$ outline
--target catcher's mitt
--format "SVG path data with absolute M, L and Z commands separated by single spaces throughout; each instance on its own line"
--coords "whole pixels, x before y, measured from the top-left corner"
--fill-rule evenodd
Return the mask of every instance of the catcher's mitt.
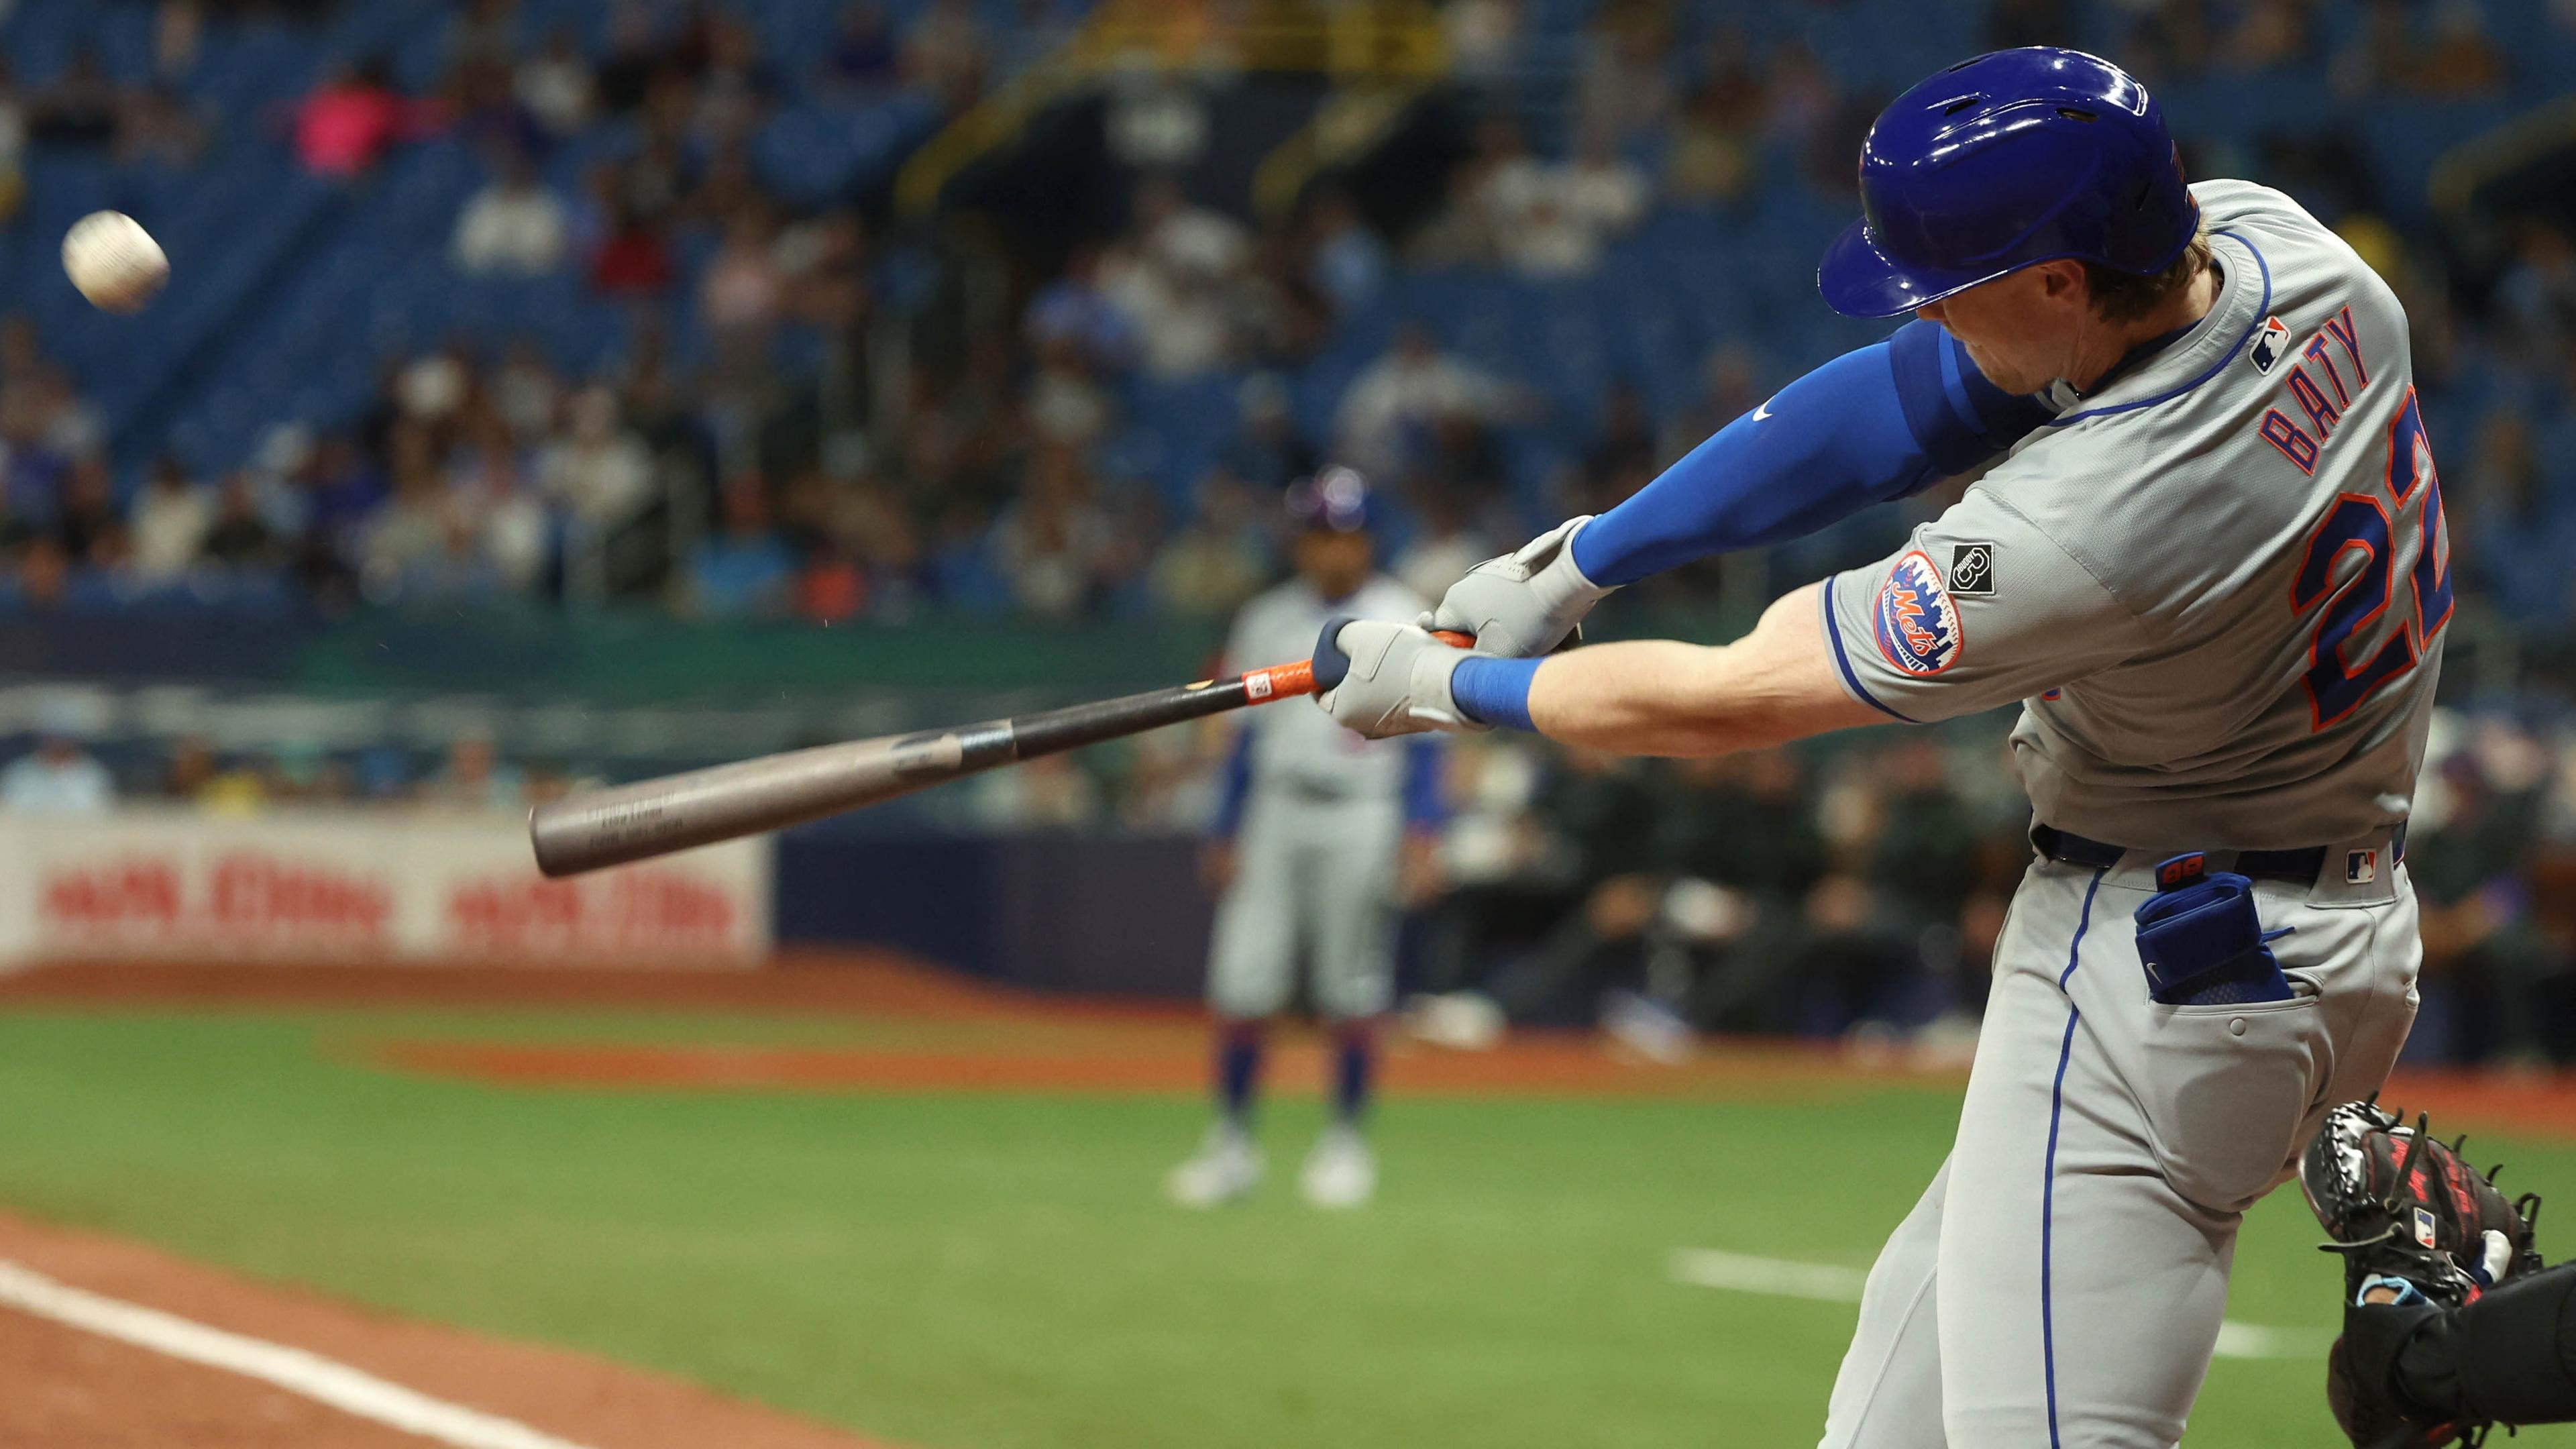
M 2474 1302 L 2495 1283 L 2544 1266 L 2533 1244 L 2532 1223 L 2540 1202 L 2534 1194 L 2509 1202 L 2493 1184 L 2494 1171 L 2477 1174 L 2459 1156 L 2465 1137 L 2447 1145 L 2433 1138 L 2423 1117 L 2410 1127 L 2399 1113 L 2380 1108 L 2374 1101 L 2337 1106 L 2301 1159 L 2300 1178 L 2309 1205 L 2333 1241 L 2322 1246 L 2346 1258 L 2347 1332 L 2330 1357 L 2328 1393 L 2338 1421 L 2361 1449 L 2428 1449 L 2483 1440 L 2489 1421 L 2440 1411 L 2409 1399 L 2396 1384 L 2397 1356 L 2411 1336 L 2413 1320 Z M 2374 1289 L 2388 1289 L 2411 1315 L 2356 1309 Z

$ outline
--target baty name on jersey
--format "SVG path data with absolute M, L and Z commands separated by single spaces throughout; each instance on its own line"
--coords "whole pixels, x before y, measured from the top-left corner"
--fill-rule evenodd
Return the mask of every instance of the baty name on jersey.
M 2314 336 L 2293 352 L 2289 345 L 2290 329 L 2276 317 L 2266 318 L 2246 356 L 2257 372 L 2269 376 L 2286 356 L 2298 358 L 2282 376 L 2281 385 L 2297 415 L 2277 405 L 2266 412 L 2260 423 L 2261 436 L 2303 472 L 2313 474 L 2321 447 L 2372 377 L 2361 355 L 2352 309 L 2347 305 L 2325 321 Z
M 1957 606 L 1939 569 L 1929 555 L 1918 548 L 1900 557 L 1892 566 L 1875 600 L 1875 638 L 1887 662 L 1910 675 L 1927 676 L 1941 673 L 1960 660 L 1964 646 Z M 1991 545 L 1977 562 L 1980 583 L 1990 587 Z

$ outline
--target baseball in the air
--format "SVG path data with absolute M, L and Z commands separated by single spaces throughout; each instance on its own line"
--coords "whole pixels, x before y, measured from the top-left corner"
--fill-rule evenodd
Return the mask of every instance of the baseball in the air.
M 169 262 L 161 246 L 140 224 L 121 212 L 102 210 L 86 216 L 72 226 L 63 242 L 63 263 L 71 281 L 88 300 L 103 310 L 121 313 L 138 312 L 158 294 L 169 276 Z

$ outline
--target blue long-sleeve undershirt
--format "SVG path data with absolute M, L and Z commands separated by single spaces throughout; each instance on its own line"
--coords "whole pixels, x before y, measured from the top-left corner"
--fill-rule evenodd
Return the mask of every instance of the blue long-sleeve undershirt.
M 1760 408 L 1731 422 L 1634 495 L 1586 525 L 1574 539 L 1574 562 L 1596 585 L 1622 585 L 1710 555 L 1801 538 L 1877 503 L 1909 495 L 1997 456 L 2052 416 L 2037 398 L 2008 394 L 1985 379 L 1959 343 L 1935 323 L 1916 320 L 1882 341 L 1832 360 L 1785 386 Z

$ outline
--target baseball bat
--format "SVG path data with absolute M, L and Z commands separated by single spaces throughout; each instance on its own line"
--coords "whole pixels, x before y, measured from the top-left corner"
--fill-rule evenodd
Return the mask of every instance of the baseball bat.
M 541 873 L 557 878 L 782 828 L 881 802 L 998 767 L 1232 710 L 1317 692 L 1312 660 L 1246 671 L 1239 675 L 948 729 L 833 744 L 765 756 L 565 797 L 536 807 L 530 817 L 531 842 Z M 1470 637 L 1443 632 L 1443 641 L 1467 648 Z

